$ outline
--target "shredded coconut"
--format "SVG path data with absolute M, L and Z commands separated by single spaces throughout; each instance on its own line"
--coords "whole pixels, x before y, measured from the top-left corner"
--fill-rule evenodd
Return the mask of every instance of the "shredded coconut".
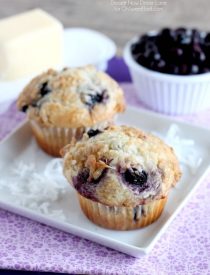
M 0 188 L 4 188 L 8 189 L 9 193 L 14 197 L 14 202 L 19 205 L 34 210 L 38 211 L 43 214 L 60 219 L 61 220 L 66 220 L 65 216 L 62 209 L 53 209 L 53 203 L 57 200 L 62 199 L 62 195 L 66 193 L 66 188 L 68 185 L 62 173 L 62 159 L 52 159 L 45 167 L 42 172 L 38 172 L 36 167 L 34 163 L 28 164 L 22 162 L 20 163 L 16 163 L 12 171 L 11 177 L 5 181 L 2 180 L 0 183 Z
M 167 144 L 171 146 L 174 150 L 180 163 L 185 166 L 189 168 L 192 174 L 196 173 L 198 168 L 201 164 L 202 162 L 202 158 L 201 158 L 199 153 L 196 149 L 196 145 L 194 140 L 190 139 L 181 138 L 180 133 L 180 129 L 177 124 L 172 124 L 167 132 L 165 136 L 161 135 L 158 133 L 153 133 L 163 139 Z

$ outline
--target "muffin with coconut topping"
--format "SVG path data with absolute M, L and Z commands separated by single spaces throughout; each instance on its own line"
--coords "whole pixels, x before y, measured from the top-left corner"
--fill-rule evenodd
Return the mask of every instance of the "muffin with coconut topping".
M 85 131 L 92 131 L 103 129 L 112 122 L 117 113 L 124 111 L 125 107 L 124 98 L 122 90 L 117 83 L 106 74 L 98 71 L 92 66 L 86 66 L 77 68 L 66 68 L 59 72 L 51 69 L 33 79 L 25 88 L 18 98 L 17 105 L 20 110 L 26 113 L 32 127 L 33 132 L 39 145 L 48 153 L 55 156 L 59 156 L 59 152 L 62 147 L 71 142 L 72 139 L 80 139 Z
M 161 214 L 167 199 L 171 187 L 175 185 L 180 178 L 181 174 L 178 162 L 172 148 L 168 146 L 158 138 L 152 135 L 131 127 L 123 126 L 111 126 L 106 129 L 99 131 L 84 134 L 83 138 L 77 144 L 73 143 L 65 147 L 63 151 L 64 159 L 64 175 L 77 191 L 81 207 L 86 216 L 92 221 L 100 226 L 113 229 L 124 230 L 139 228 L 148 225 L 156 220 Z

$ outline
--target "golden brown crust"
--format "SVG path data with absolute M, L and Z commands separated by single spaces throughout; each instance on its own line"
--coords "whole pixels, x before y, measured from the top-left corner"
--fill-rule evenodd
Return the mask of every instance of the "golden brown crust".
M 17 103 L 18 109 L 21 110 L 25 107 L 28 107 L 27 112 L 28 119 L 35 120 L 46 127 L 71 127 L 75 128 L 80 127 L 88 127 L 97 123 L 112 119 L 117 113 L 124 111 L 125 107 L 124 97 L 122 90 L 117 83 L 106 74 L 98 71 L 92 66 L 86 66 L 86 67 L 67 69 L 60 72 L 50 70 L 34 78 L 25 88 L 19 97 Z M 91 96 L 103 93 L 101 92 L 106 91 L 106 102 L 95 103 L 91 108 L 87 103 Z M 39 92 L 44 82 L 50 91 L 43 98 Z
M 113 206 L 135 206 L 152 200 L 166 197 L 171 187 L 175 185 L 180 178 L 181 174 L 178 161 L 174 153 L 172 148 L 168 146 L 159 138 L 135 128 L 124 126 L 111 126 L 102 133 L 90 138 L 85 134 L 82 140 L 76 144 L 69 145 L 64 151 L 64 173 L 70 183 L 74 185 L 77 190 L 80 186 L 75 186 L 75 179 L 85 168 L 90 172 L 87 184 L 84 188 L 86 193 L 89 184 L 92 189 L 91 192 L 94 192 L 94 200 L 98 201 L 106 205 Z M 147 185 L 144 190 L 139 186 L 125 182 L 124 173 L 131 168 L 135 168 L 139 171 L 144 171 L 147 175 Z M 95 186 L 89 182 L 97 182 L 97 180 L 102 174 L 104 170 L 106 174 Z

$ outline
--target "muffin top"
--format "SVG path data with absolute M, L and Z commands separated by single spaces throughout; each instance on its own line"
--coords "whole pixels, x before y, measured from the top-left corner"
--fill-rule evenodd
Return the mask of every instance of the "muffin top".
M 18 109 L 27 113 L 28 118 L 35 120 L 47 127 L 88 127 L 103 121 L 112 119 L 116 113 L 124 111 L 125 106 L 123 92 L 117 83 L 105 73 L 97 71 L 93 66 L 84 66 L 86 67 L 72 68 L 65 68 L 59 72 L 51 69 L 44 73 L 36 77 L 28 84 L 20 95 L 17 102 Z
M 103 131 L 90 131 L 84 135 L 82 140 L 75 144 L 75 143 L 68 145 L 63 149 L 64 161 L 64 174 L 68 180 L 81 195 L 85 197 L 109 206 L 121 206 L 132 207 L 149 202 L 155 199 L 159 199 L 167 196 L 169 190 L 180 179 L 181 174 L 178 162 L 172 148 L 168 146 L 162 141 L 159 138 L 135 128 L 124 126 L 111 126 Z

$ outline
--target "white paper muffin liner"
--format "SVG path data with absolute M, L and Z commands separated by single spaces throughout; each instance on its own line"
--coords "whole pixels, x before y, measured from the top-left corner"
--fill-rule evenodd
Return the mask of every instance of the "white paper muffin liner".
M 129 68 L 134 85 L 138 96 L 141 101 L 150 108 L 155 111 L 171 115 L 191 114 L 196 113 L 209 107 L 210 107 L 210 73 L 202 74 L 198 75 L 188 76 L 173 75 L 156 72 L 148 69 L 136 63 L 136 62 L 132 57 L 130 52 L 130 48 L 131 44 L 135 42 L 137 38 L 135 38 L 128 42 L 124 51 L 124 57 L 125 61 Z
M 30 123 L 32 130 L 37 142 L 42 149 L 47 153 L 53 156 L 57 157 L 61 157 L 60 152 L 60 151 L 64 146 L 68 144 L 74 139 L 78 140 L 82 138 L 83 134 L 89 130 L 90 129 L 102 129 L 106 127 L 113 122 L 109 121 L 105 122 L 102 122 L 97 124 L 90 127 L 69 128 L 51 127 L 44 127 L 34 120 L 30 120 Z
M 155 200 L 149 203 L 143 205 L 139 205 L 135 207 L 127 207 L 107 206 L 98 202 L 88 199 L 78 194 L 80 205 L 83 212 L 87 217 L 90 220 L 94 223 L 102 227 L 110 229 L 121 230 L 130 230 L 140 228 L 148 225 L 152 223 L 157 220 L 160 216 L 163 210 L 167 200 L 167 197 L 163 198 L 164 199 Z

